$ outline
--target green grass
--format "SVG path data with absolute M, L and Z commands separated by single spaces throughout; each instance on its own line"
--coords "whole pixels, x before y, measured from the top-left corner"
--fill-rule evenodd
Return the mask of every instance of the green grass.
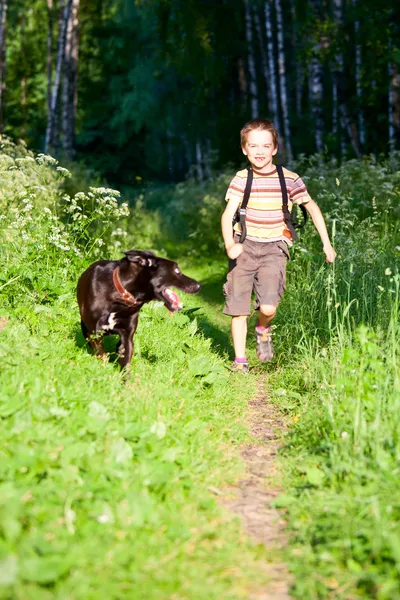
M 255 390 L 254 377 L 239 383 L 229 372 L 225 342 L 227 324 L 213 324 L 210 306 L 199 297 L 185 297 L 186 311 L 172 317 L 159 302 L 148 305 L 141 310 L 131 374 L 125 381 L 113 359 L 116 339 L 106 340 L 112 362 L 98 360 L 88 352 L 80 332 L 75 286 L 80 271 L 98 257 L 122 252 L 114 239 L 126 237 L 120 226 L 123 216 L 102 189 L 65 201 L 50 160 L 32 161 L 29 155 L 18 163 L 3 157 L 2 179 L 9 210 L 1 225 L 2 301 L 0 343 L 1 370 L 0 427 L 1 444 L 0 507 L 0 597 L 9 599 L 86 598 L 245 598 L 266 579 L 258 564 L 266 558 L 264 552 L 248 542 L 238 520 L 223 511 L 217 501 L 221 490 L 240 476 L 242 467 L 237 447 L 249 438 L 245 424 L 247 400 Z M 141 247 L 157 226 L 138 213 L 143 220 Z M 36 181 L 46 181 L 45 193 L 37 203 Z M 11 146 L 12 151 L 24 157 L 25 150 Z M 72 217 L 84 213 L 86 219 Z

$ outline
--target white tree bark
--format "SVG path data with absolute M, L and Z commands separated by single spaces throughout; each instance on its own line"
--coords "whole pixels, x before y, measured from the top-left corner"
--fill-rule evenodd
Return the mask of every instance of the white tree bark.
M 304 76 L 303 72 L 303 68 L 300 60 L 295 60 L 295 79 L 296 85 L 295 89 L 296 105 L 296 117 L 299 119 L 302 115 L 302 97 Z M 298 32 L 296 10 L 295 0 L 290 0 L 290 7 L 292 27 L 292 46 L 291 50 L 296 58 L 297 57 L 298 51 Z
M 268 107 L 271 107 L 272 102 L 272 98 L 270 84 L 270 77 L 268 69 L 267 53 L 266 52 L 265 41 L 263 33 L 263 30 L 260 19 L 257 9 L 257 5 L 254 9 L 254 21 L 260 50 L 261 64 L 262 72 L 265 84 Z
M 345 155 L 345 141 L 339 126 L 339 107 L 338 88 L 337 77 L 334 77 L 333 86 L 333 116 L 332 114 L 333 129 L 334 133 L 339 137 L 340 148 L 342 157 Z M 333 7 L 334 19 L 339 28 L 343 27 L 342 4 L 342 0 L 333 0 Z M 335 53 L 336 69 L 339 74 L 342 74 L 344 66 L 343 52 L 339 51 Z
M 323 150 L 323 125 L 322 102 L 323 96 L 322 73 L 322 68 L 318 57 L 319 44 L 315 49 L 315 54 L 312 58 L 309 64 L 309 90 L 311 109 L 313 119 L 315 140 L 316 151 L 320 154 Z
M 389 85 L 388 92 L 388 127 L 389 147 L 392 152 L 395 149 L 400 140 L 400 76 L 397 65 L 393 62 L 389 62 L 388 65 Z M 390 50 L 392 44 L 390 39 L 389 44 Z
M 196 163 L 197 175 L 199 180 L 202 181 L 204 180 L 203 159 L 202 152 L 201 143 L 199 139 L 196 143 L 195 149 L 196 153 Z
M 265 24 L 267 41 L 268 59 L 269 84 L 270 96 L 270 103 L 269 108 L 272 120 L 280 133 L 281 131 L 278 107 L 278 98 L 276 82 L 275 57 L 272 21 L 271 8 L 271 4 L 270 0 L 266 0 L 265 5 Z
M 53 129 L 56 117 L 59 90 L 61 79 L 62 66 L 63 62 L 65 48 L 66 34 L 68 22 L 72 7 L 73 0 L 67 0 L 63 7 L 62 17 L 59 30 L 59 38 L 56 68 L 55 75 L 50 102 L 50 108 L 48 115 L 44 150 L 47 154 L 53 141 Z
M 258 96 L 257 77 L 254 49 L 253 32 L 251 9 L 249 4 L 249 0 L 244 0 L 245 14 L 245 26 L 247 46 L 248 69 L 250 78 L 250 97 L 251 115 L 253 119 L 259 116 Z
M 6 58 L 6 33 L 7 11 L 8 7 L 7 0 L 1 0 L 0 3 L 0 132 L 2 132 L 4 128 L 4 114 L 5 92 L 5 80 Z
M 356 91 L 358 103 L 358 121 L 359 137 L 361 146 L 365 146 L 366 136 L 365 125 L 363 107 L 363 90 L 361 81 L 362 63 L 362 50 L 360 42 L 360 21 L 355 20 L 354 24 L 356 47 L 356 67 L 355 71 L 356 85 Z M 359 0 L 353 0 L 353 5 L 356 9 Z
M 52 69 L 53 37 L 53 0 L 47 0 L 48 10 L 48 25 L 47 48 L 47 93 L 48 109 L 48 113 L 50 112 L 51 102 L 52 76 Z
M 78 34 L 78 20 L 79 0 L 72 0 L 72 8 L 69 17 L 67 26 L 64 57 L 63 103 L 62 115 L 63 145 L 66 154 L 69 158 L 73 158 L 74 150 L 76 113 L 77 105 L 77 90 L 79 41 Z
M 292 161 L 293 156 L 291 144 L 289 110 L 287 93 L 284 45 L 283 19 L 282 12 L 281 0 L 275 0 L 277 27 L 278 57 L 279 73 L 280 98 L 283 120 L 283 125 L 284 141 L 286 156 L 289 163 Z

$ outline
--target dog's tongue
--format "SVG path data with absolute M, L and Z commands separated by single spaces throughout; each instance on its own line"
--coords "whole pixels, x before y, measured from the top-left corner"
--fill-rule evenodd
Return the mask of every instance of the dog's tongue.
M 169 288 L 165 288 L 163 291 L 163 294 L 171 305 L 173 309 L 172 311 L 169 309 L 167 305 L 165 305 L 168 310 L 172 313 L 176 310 L 181 310 L 183 306 L 177 294 Z

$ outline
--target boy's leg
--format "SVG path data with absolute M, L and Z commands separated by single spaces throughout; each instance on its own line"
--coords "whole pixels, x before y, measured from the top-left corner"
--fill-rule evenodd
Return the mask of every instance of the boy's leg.
M 258 326 L 264 328 L 269 327 L 276 314 L 277 307 L 269 304 L 261 304 L 259 309 L 258 316 Z
M 231 326 L 232 336 L 236 358 L 246 358 L 246 348 L 247 326 L 247 315 L 243 315 L 239 316 L 232 317 L 232 321 Z
M 256 307 L 258 310 L 258 322 L 256 328 L 257 356 L 263 363 L 272 360 L 274 354 L 273 349 L 271 330 L 271 323 L 276 314 L 277 307 L 285 289 L 286 279 L 286 264 L 289 254 L 285 242 L 273 242 L 265 244 L 263 259 L 255 280 L 255 289 L 257 298 Z
M 223 313 L 232 317 L 231 327 L 233 343 L 235 351 L 235 362 L 241 361 L 245 361 L 247 366 L 246 353 L 247 317 L 250 313 L 250 307 L 254 278 L 257 266 L 253 256 L 252 245 L 245 242 L 243 246 L 243 252 L 235 261 L 231 261 L 230 268 L 224 288 L 224 292 L 226 300 Z

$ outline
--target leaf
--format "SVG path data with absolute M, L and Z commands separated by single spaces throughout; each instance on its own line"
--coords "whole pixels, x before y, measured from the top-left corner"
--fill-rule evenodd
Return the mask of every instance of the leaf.
M 184 314 L 180 313 L 175 313 L 174 316 L 174 322 L 180 327 L 184 326 L 185 325 L 190 322 L 190 320 L 188 316 Z
M 0 561 L 0 586 L 8 586 L 14 584 L 17 578 L 18 570 L 18 561 L 16 556 L 10 554 L 4 559 Z
M 150 429 L 150 432 L 156 435 L 157 438 L 161 439 L 165 437 L 166 433 L 166 426 L 163 421 L 158 421 L 154 423 L 153 424 Z
M 197 318 L 194 318 L 193 320 L 188 327 L 188 331 L 191 336 L 195 335 L 198 329 L 198 325 Z
M 111 446 L 110 452 L 110 456 L 117 464 L 125 464 L 131 461 L 133 454 L 132 447 L 122 438 L 118 438 Z
M 202 307 L 197 307 L 193 308 L 187 309 L 183 311 L 184 314 L 189 316 L 190 315 L 197 311 L 202 309 Z
M 208 358 L 202 357 L 196 357 L 196 358 L 189 360 L 188 363 L 189 372 L 194 376 L 206 375 L 212 370 L 209 362 Z
M 10 399 L 6 399 L 5 402 L 0 403 L 0 417 L 7 417 L 12 415 L 21 409 L 27 404 L 28 400 L 25 398 L 16 399 L 12 398 Z
M 288 494 L 280 494 L 276 499 L 272 501 L 272 505 L 277 508 L 285 508 L 290 506 L 297 502 L 296 498 Z
M 110 418 L 110 416 L 106 408 L 100 403 L 96 401 L 91 401 L 89 404 L 89 417 L 94 419 L 106 421 Z
M 306 472 L 307 479 L 309 483 L 315 486 L 320 486 L 324 480 L 325 476 L 324 472 L 319 469 L 318 467 L 312 466 L 311 467 L 307 467 Z
M 45 558 L 33 557 L 23 560 L 21 567 L 21 575 L 24 580 L 41 584 L 48 584 L 56 581 L 68 571 L 70 567 L 70 561 L 65 558 L 66 557 L 54 555 Z

